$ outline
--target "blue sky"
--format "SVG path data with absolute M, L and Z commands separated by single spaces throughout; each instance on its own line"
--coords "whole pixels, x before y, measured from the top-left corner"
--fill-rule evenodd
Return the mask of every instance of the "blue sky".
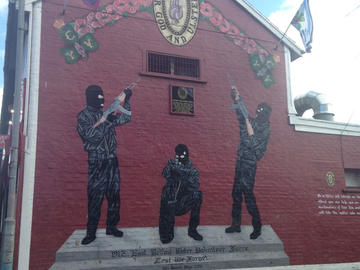
M 3 72 L 2 72 L 4 64 L 5 43 L 6 34 L 7 14 L 7 7 L 8 1 L 6 0 L 0 0 L 0 64 L 1 70 L 0 75 L 1 73 L 0 80 L 0 89 L 4 88 L 3 87 Z

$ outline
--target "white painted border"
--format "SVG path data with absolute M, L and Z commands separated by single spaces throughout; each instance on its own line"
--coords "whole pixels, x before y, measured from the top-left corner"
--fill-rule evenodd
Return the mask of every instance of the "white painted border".
M 287 101 L 288 109 L 289 123 L 295 127 L 295 131 L 309 132 L 316 133 L 328 134 L 337 135 L 356 136 L 360 136 L 360 125 L 350 124 L 339 122 L 322 120 L 306 118 L 301 117 L 297 115 L 293 102 L 292 94 L 291 90 L 290 69 L 290 52 L 289 48 L 285 46 L 284 49 L 285 64 L 286 70 Z
M 26 126 L 27 134 L 25 141 L 24 173 L 23 182 L 23 188 L 21 212 L 19 248 L 18 265 L 18 270 L 27 270 L 29 268 L 31 237 L 32 224 L 35 175 L 36 151 L 37 134 L 38 104 L 40 68 L 41 25 L 42 7 L 42 1 L 32 2 L 32 8 L 30 13 L 29 42 L 28 52 L 29 52 L 31 61 L 29 63 L 28 77 L 29 85 L 27 93 L 29 102 L 28 107 L 27 128 Z

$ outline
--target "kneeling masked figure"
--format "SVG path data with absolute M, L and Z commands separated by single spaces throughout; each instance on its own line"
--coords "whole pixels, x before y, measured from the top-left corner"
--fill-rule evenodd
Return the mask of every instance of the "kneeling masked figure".
M 176 158 L 169 160 L 167 165 L 164 169 L 162 175 L 166 178 L 166 183 L 162 191 L 159 224 L 160 241 L 165 244 L 171 242 L 174 237 L 174 232 L 175 216 L 181 216 L 191 211 L 188 231 L 188 235 L 198 241 L 200 241 L 204 238 L 196 231 L 200 221 L 200 209 L 202 201 L 202 193 L 199 189 L 199 173 L 196 168 L 192 167 L 192 163 L 189 157 L 189 152 L 187 146 L 183 144 L 180 144 L 175 147 Z

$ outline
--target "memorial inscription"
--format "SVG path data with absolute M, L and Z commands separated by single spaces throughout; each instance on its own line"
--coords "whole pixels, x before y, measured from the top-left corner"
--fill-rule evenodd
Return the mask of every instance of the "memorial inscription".
M 350 216 L 360 216 L 360 195 L 355 195 L 333 194 L 317 194 L 318 212 L 319 215 L 329 215 Z

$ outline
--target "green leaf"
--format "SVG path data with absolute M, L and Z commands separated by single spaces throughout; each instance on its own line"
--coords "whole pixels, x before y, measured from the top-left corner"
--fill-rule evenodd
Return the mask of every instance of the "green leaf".
M 275 80 L 271 73 L 267 73 L 266 75 L 262 77 L 262 81 L 264 86 L 266 87 L 264 88 L 269 88 L 271 85 L 275 83 Z
M 105 9 L 106 7 L 105 6 L 101 6 L 97 9 L 100 11 L 106 10 Z
M 80 43 L 79 43 L 85 50 L 90 52 L 98 50 L 99 46 L 99 45 L 95 39 L 94 40 L 93 34 L 89 33 L 87 33 L 80 39 Z
M 74 64 L 75 63 L 79 60 L 80 56 L 76 50 L 75 48 L 71 47 L 64 47 L 66 48 L 62 48 L 60 51 L 61 56 L 65 59 L 66 63 L 70 64 Z
M 249 62 L 252 69 L 256 72 L 257 72 L 263 67 L 263 63 L 262 65 L 260 58 L 258 54 L 251 54 L 249 58 Z
M 114 25 L 115 24 L 115 20 L 113 18 L 109 24 L 110 27 Z
M 275 69 L 276 65 L 276 63 L 272 55 L 268 56 L 265 62 L 265 66 L 270 70 L 271 70 Z
M 122 13 L 123 17 L 128 17 L 128 14 L 130 14 L 126 11 Z
M 69 44 L 73 44 L 78 41 L 78 35 L 75 31 L 72 25 L 70 24 L 65 24 L 60 30 L 60 34 L 64 41 Z

